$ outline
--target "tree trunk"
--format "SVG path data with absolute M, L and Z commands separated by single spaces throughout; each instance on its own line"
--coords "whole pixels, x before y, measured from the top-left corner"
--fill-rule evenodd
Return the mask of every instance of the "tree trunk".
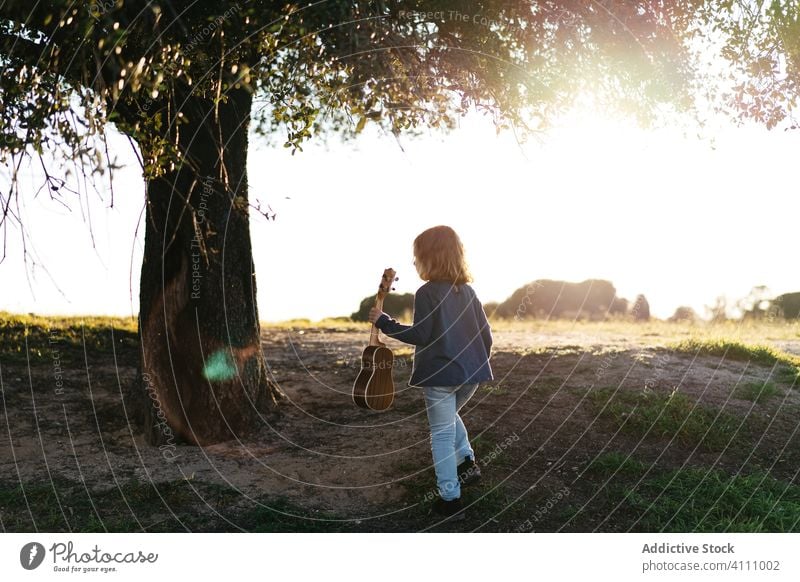
M 273 409 L 283 394 L 271 379 L 260 346 L 260 333 L 248 214 L 247 135 L 252 97 L 246 90 L 231 90 L 219 105 L 188 92 L 176 100 L 184 123 L 169 129 L 187 163 L 177 165 L 174 171 L 147 182 L 145 247 L 141 277 L 139 326 L 142 366 L 137 380 L 148 442 L 169 447 L 174 440 L 203 445 L 241 437 L 264 423 L 261 413 Z

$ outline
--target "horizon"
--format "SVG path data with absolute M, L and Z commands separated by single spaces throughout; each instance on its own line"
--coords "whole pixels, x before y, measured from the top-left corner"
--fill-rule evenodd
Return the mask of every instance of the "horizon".
M 513 291 L 539 278 L 578 282 L 588 279 L 611 280 L 619 296 L 632 301 L 640 293 L 647 297 L 653 317 L 666 320 L 678 306 L 691 306 L 700 317 L 706 317 L 705 307 L 724 294 L 732 302 L 746 296 L 755 285 L 766 285 L 773 296 L 800 290 L 800 283 L 784 265 L 780 251 L 793 243 L 791 218 L 800 207 L 792 197 L 784 197 L 788 178 L 763 169 L 789 167 L 799 138 L 792 132 L 769 132 L 761 127 L 721 125 L 711 136 L 689 136 L 679 128 L 642 129 L 625 120 L 597 118 L 578 112 L 537 141 L 519 145 L 508 133 L 496 134 L 489 121 L 473 116 L 465 119 L 460 129 L 399 142 L 372 131 L 352 143 L 314 143 L 296 156 L 252 138 L 249 156 L 251 202 L 277 214 L 271 222 L 251 211 L 251 228 L 260 320 L 269 322 L 349 316 L 376 287 L 383 269 L 390 265 L 398 271 L 397 293 L 413 293 L 422 284 L 412 264 L 411 244 L 417 233 L 436 224 L 450 224 L 461 236 L 481 302 L 503 302 Z M 93 192 L 73 202 L 69 211 L 42 196 L 22 201 L 38 267 L 24 266 L 18 232 L 9 232 L 7 258 L 0 266 L 6 310 L 21 313 L 135 315 L 138 311 L 138 282 L 143 236 L 142 211 L 144 184 L 125 139 L 113 130 L 108 140 L 126 167 L 114 172 L 114 208 L 98 202 Z M 22 178 L 32 187 L 35 168 Z

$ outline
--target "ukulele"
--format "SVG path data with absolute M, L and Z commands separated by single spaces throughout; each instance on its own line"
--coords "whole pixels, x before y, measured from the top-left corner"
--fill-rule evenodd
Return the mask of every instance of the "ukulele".
M 379 341 L 379 329 L 373 324 L 371 329 L 369 345 L 364 351 L 362 357 L 362 367 L 355 381 L 353 388 L 353 401 L 358 407 L 379 411 L 387 410 L 393 402 L 395 393 L 392 375 L 394 357 L 392 351 Z M 384 271 L 376 298 L 375 307 L 382 310 L 385 296 L 392 290 L 391 284 L 397 280 L 395 271 L 390 268 Z

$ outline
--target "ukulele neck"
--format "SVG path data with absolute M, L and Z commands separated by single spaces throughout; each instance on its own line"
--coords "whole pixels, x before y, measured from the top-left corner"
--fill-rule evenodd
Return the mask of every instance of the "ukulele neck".
M 371 328 L 369 346 L 384 346 L 384 344 L 379 341 L 379 331 L 377 327 L 373 324 Z M 375 306 L 376 308 L 382 311 L 383 309 L 384 298 L 380 294 L 376 297 Z

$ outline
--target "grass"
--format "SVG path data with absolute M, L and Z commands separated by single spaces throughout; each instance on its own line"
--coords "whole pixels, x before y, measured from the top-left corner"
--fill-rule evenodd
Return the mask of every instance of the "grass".
M 683 394 L 676 392 L 665 394 L 653 392 L 631 392 L 609 388 L 605 388 L 589 392 L 589 400 L 595 408 L 596 413 L 603 417 L 611 420 L 625 432 L 640 437 L 649 436 L 657 438 L 673 437 L 682 445 L 693 446 L 699 443 L 707 450 L 719 450 L 729 444 L 740 422 L 737 417 L 696 403 Z
M 369 331 L 371 324 L 364 322 L 353 321 L 349 317 L 344 316 L 340 317 L 330 317 L 314 321 L 304 318 L 297 318 L 288 320 L 273 322 L 268 322 L 264 321 L 260 322 L 261 327 L 267 329 L 297 330 L 318 329 L 333 329 L 337 331 L 364 330 Z
M 590 466 L 593 475 L 604 480 L 612 476 L 617 468 L 624 467 L 609 484 L 601 506 L 593 509 L 604 518 L 614 507 L 613 523 L 624 530 L 657 532 L 800 532 L 800 487 L 773 478 L 763 472 L 729 475 L 721 471 L 692 468 L 659 471 L 619 453 L 611 453 L 598 457 Z
M 606 476 L 610 476 L 614 474 L 631 475 L 637 475 L 644 472 L 647 466 L 628 455 L 612 451 L 599 456 L 592 460 L 587 468 L 587 472 L 594 472 Z
M 489 394 L 494 395 L 501 395 L 506 393 L 507 391 L 505 387 L 500 381 L 495 383 L 487 383 L 480 387 L 481 390 Z
M 657 476 L 628 491 L 624 498 L 633 511 L 641 511 L 641 520 L 636 529 L 647 531 L 685 532 L 689 531 L 710 532 L 741 532 L 745 533 L 768 532 L 800 532 L 800 487 L 777 480 L 763 473 L 730 476 L 718 471 L 709 472 L 699 469 L 687 469 Z
M 464 496 L 465 503 L 470 506 L 470 517 L 477 520 L 484 521 L 495 519 L 500 516 L 505 520 L 514 520 L 527 514 L 528 506 L 524 501 L 510 504 L 517 496 L 511 494 L 506 484 L 484 478 L 477 488 L 466 489 Z
M 7 362 L 25 363 L 29 359 L 34 360 L 57 357 L 64 359 L 83 357 L 84 351 L 89 354 L 111 354 L 113 349 L 135 349 L 138 345 L 137 322 L 135 318 L 108 317 L 102 316 L 41 316 L 33 314 L 22 315 L 0 312 L 0 361 Z
M 137 332 L 137 317 L 122 317 L 91 315 L 49 316 L 31 313 L 25 314 L 15 314 L 0 310 L 0 325 L 23 325 L 29 327 L 63 329 L 72 328 L 81 324 L 90 329 L 97 328 L 102 328 L 106 329 L 111 327 L 132 332 Z
M 788 385 L 793 388 L 800 388 L 800 370 L 793 367 L 783 366 L 776 371 L 776 379 L 777 381 Z
M 750 382 L 738 385 L 734 392 L 733 397 L 746 400 L 760 404 L 764 403 L 775 396 L 781 394 L 781 390 L 772 382 Z
M 790 354 L 763 343 L 756 344 L 718 337 L 710 338 L 702 338 L 694 337 L 670 344 L 666 347 L 675 351 L 697 355 L 717 356 L 731 360 L 752 362 L 776 367 L 775 373 L 776 380 L 796 388 L 800 387 L 800 356 Z
M 247 511 L 236 521 L 237 525 L 249 532 L 266 533 L 291 533 L 338 532 L 351 531 L 356 521 L 339 518 L 335 513 L 328 511 L 310 511 L 302 509 L 283 499 L 277 500 L 263 500 L 253 509 Z
M 500 331 L 533 331 L 545 333 L 560 333 L 574 330 L 589 334 L 596 333 L 601 334 L 605 333 L 620 334 L 633 337 L 646 336 L 654 340 L 687 337 L 711 338 L 718 337 L 736 338 L 746 342 L 770 340 L 797 340 L 800 336 L 800 320 L 776 321 L 772 323 L 755 321 L 747 322 L 730 321 L 713 323 L 700 321 L 696 323 L 676 323 L 654 319 L 647 322 L 636 322 L 622 318 L 611 318 L 605 321 L 581 321 L 550 319 L 535 319 L 518 321 L 491 318 L 490 322 L 493 329 Z
M 703 355 L 718 356 L 732 360 L 745 361 L 770 365 L 781 364 L 796 372 L 800 372 L 800 357 L 787 353 L 765 344 L 750 344 L 737 340 L 722 338 L 698 338 L 694 337 L 666 346 L 678 352 Z
M 185 531 L 186 527 L 180 523 L 191 523 L 196 512 L 186 510 L 195 506 L 201 496 L 208 499 L 222 500 L 218 487 L 212 485 L 200 486 L 197 494 L 188 481 L 182 479 L 157 485 L 130 481 L 108 490 L 92 492 L 90 497 L 81 483 L 61 479 L 50 483 L 27 483 L 22 487 L 18 485 L 0 485 L 0 509 L 6 531 L 79 531 L 83 532 L 170 531 Z M 172 511 L 179 517 L 180 521 L 173 516 Z
M 230 487 L 181 479 L 157 485 L 130 481 L 115 489 L 92 493 L 91 502 L 81 483 L 61 480 L 53 483 L 26 483 L 27 506 L 18 484 L 0 484 L 0 514 L 5 532 L 49 531 L 54 532 L 173 532 L 194 531 L 217 532 L 338 532 L 380 530 L 414 531 L 431 525 L 430 504 L 422 498 L 433 485 L 427 474 L 415 477 L 409 499 L 419 506 L 383 520 L 360 522 L 329 511 L 299 508 L 284 498 L 264 497 L 249 501 Z M 549 512 L 537 527 L 546 530 L 558 528 L 569 515 L 576 525 L 600 522 L 609 517 L 599 529 L 603 531 L 726 532 L 800 532 L 800 487 L 757 472 L 730 476 L 718 470 L 707 471 L 701 469 L 659 470 L 627 455 L 611 452 L 595 458 L 585 474 L 586 490 L 600 495 L 587 507 L 572 499 L 579 484 L 569 486 L 572 492 L 559 507 Z M 483 523 L 495 523 L 495 528 L 512 530 L 544 505 L 547 495 L 529 499 L 527 495 L 510 505 L 518 496 L 494 480 L 486 479 L 464 493 L 469 507 L 467 523 L 457 528 L 464 531 Z M 614 478 L 599 492 L 596 484 Z
M 300 509 L 284 499 L 264 497 L 249 501 L 231 487 L 182 479 L 157 484 L 130 481 L 104 491 L 93 491 L 90 498 L 81 482 L 58 480 L 51 483 L 26 483 L 24 489 L 17 484 L 0 484 L 0 516 L 6 532 L 40 531 L 61 532 L 71 531 L 88 532 L 138 532 L 228 531 L 287 532 L 339 531 L 347 527 L 347 522 L 335 522 L 333 514 Z

